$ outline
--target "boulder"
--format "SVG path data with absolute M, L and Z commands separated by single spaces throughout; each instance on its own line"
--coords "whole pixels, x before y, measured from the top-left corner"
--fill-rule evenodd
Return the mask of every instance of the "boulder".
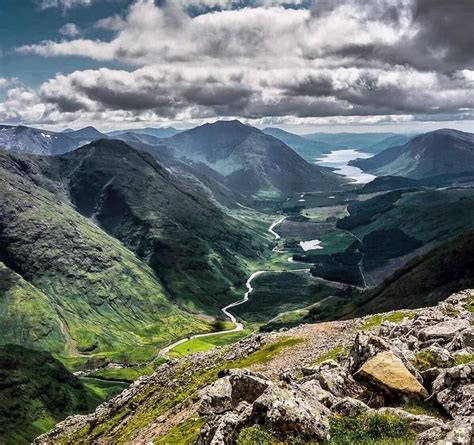
M 268 388 L 253 404 L 252 421 L 284 434 L 295 434 L 302 438 L 323 442 L 329 439 L 329 423 L 327 417 L 329 414 L 329 410 L 308 394 L 304 392 L 297 386 L 293 386 L 289 388 L 282 388 L 275 385 Z
M 424 398 L 428 397 L 427 391 L 411 373 L 400 359 L 390 350 L 385 352 L 381 352 L 363 364 L 361 368 L 356 372 L 354 376 L 357 380 L 376 388 L 380 389 L 384 394 L 391 398 L 397 398 L 402 395 L 417 396 Z
M 431 416 L 423 415 L 416 415 L 399 408 L 385 407 L 378 410 L 377 412 L 383 414 L 390 414 L 398 417 L 408 422 L 413 430 L 419 433 L 435 427 L 444 427 L 444 422 L 437 418 Z
M 462 416 L 474 416 L 474 362 L 465 365 L 461 365 L 442 370 L 432 384 L 432 394 L 443 409 L 453 417 Z
M 460 417 L 442 426 L 437 426 L 423 432 L 416 437 L 415 445 L 431 445 L 435 444 L 444 445 L 472 445 L 474 438 L 473 417 Z
M 349 372 L 333 360 L 328 360 L 316 367 L 312 379 L 317 380 L 322 388 L 330 393 L 337 398 L 346 397 L 354 397 L 360 395 L 365 389 L 353 379 Z
M 454 337 L 451 343 L 448 348 L 451 351 L 456 351 L 468 348 L 474 348 L 474 326 L 457 333 Z
M 313 380 L 302 382 L 299 386 L 303 392 L 307 393 L 310 396 L 314 398 L 319 402 L 330 409 L 337 401 L 336 397 L 328 391 L 324 390 L 317 381 Z
M 261 375 L 244 370 L 230 370 L 223 374 L 223 377 L 219 379 L 212 384 L 201 390 L 201 401 L 199 409 L 200 413 L 205 415 L 212 414 L 220 414 L 231 410 L 244 401 L 250 403 L 257 399 L 268 387 L 272 383 Z
M 344 397 L 346 398 L 341 399 L 331 407 L 331 412 L 334 414 L 338 414 L 344 416 L 350 417 L 354 417 L 366 412 L 372 412 L 373 410 L 363 402 L 359 400 L 348 397 Z
M 444 321 L 431 326 L 428 326 L 420 330 L 418 334 L 418 338 L 423 341 L 427 341 L 435 339 L 439 342 L 443 342 L 446 343 L 452 340 L 457 333 L 465 329 L 469 328 L 470 324 L 468 320 L 464 319 L 449 319 L 451 320 Z
M 376 355 L 380 352 L 390 350 L 390 344 L 385 340 L 377 336 L 360 332 L 356 337 L 352 348 L 348 356 L 346 365 L 350 373 L 354 373 L 368 360 Z

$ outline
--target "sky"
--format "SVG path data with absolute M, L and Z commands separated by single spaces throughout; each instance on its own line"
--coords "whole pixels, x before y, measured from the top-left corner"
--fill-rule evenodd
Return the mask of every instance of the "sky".
M 274 126 L 301 133 L 312 131 L 374 131 L 417 132 L 449 127 L 474 132 L 474 31 L 474 2 L 469 0 L 91 0 L 0 0 L 0 124 L 22 124 L 51 129 L 78 128 L 91 124 L 104 131 L 129 127 L 172 126 L 183 128 L 221 119 L 238 119 L 258 127 Z

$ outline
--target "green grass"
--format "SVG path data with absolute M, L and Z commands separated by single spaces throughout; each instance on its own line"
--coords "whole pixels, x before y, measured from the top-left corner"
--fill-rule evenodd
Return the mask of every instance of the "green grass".
M 428 350 L 423 350 L 415 352 L 415 358 L 412 363 L 419 371 L 425 371 L 429 369 L 434 367 L 441 368 L 450 367 L 453 362 L 451 361 L 446 362 L 446 361 L 439 360 L 438 355 L 432 351 Z
M 416 434 L 410 427 L 408 422 L 396 416 L 388 414 L 363 414 L 355 417 L 331 416 L 330 421 L 330 428 L 331 438 L 329 442 L 330 445 L 370 445 L 389 444 L 394 445 L 413 444 Z
M 346 349 L 341 346 L 338 346 L 323 354 L 313 361 L 311 365 L 318 365 L 322 363 L 327 360 L 334 360 L 339 363 L 341 363 L 342 362 L 344 358 L 346 358 L 348 353 Z
M 249 335 L 252 331 L 246 330 L 238 332 L 217 334 L 205 337 L 192 339 L 173 348 L 168 355 L 172 358 L 179 358 L 194 353 L 207 351 L 217 346 L 226 346 L 237 342 Z
M 467 299 L 467 302 L 463 305 L 464 309 L 471 313 L 474 313 L 474 298 L 471 294 Z
M 409 398 L 401 408 L 410 413 L 417 415 L 423 415 L 446 419 L 446 417 L 438 406 L 432 400 L 426 401 L 419 398 Z
M 410 319 L 414 319 L 415 313 L 411 311 L 398 311 L 388 315 L 381 315 L 379 314 L 372 317 L 360 326 L 359 325 L 359 330 L 363 331 L 370 330 L 381 325 L 385 321 L 389 321 L 393 323 L 399 323 L 406 318 Z
M 194 445 L 197 441 L 201 428 L 206 423 L 206 419 L 197 415 L 194 415 L 184 421 L 176 425 L 166 434 L 154 440 L 154 445 Z
M 236 444 L 239 445 L 272 445 L 277 443 L 277 438 L 270 432 L 265 430 L 259 426 L 253 426 L 242 429 L 239 433 Z
M 460 365 L 471 363 L 473 360 L 474 362 L 474 354 L 455 354 L 454 359 L 454 364 L 455 366 Z
M 460 315 L 460 311 L 457 309 L 449 307 L 446 307 L 441 310 L 444 315 L 451 317 L 457 317 Z
M 104 401 L 109 399 L 113 397 L 121 392 L 129 386 L 126 384 L 115 382 L 111 382 L 97 379 L 89 377 L 84 377 L 80 379 L 85 388 L 89 391 L 91 397 Z

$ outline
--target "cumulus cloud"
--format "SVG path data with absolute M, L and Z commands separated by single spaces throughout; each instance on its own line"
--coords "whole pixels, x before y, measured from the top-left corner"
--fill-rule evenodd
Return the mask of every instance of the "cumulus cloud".
M 73 23 L 68 23 L 64 25 L 59 29 L 59 33 L 67 37 L 76 37 L 81 34 L 81 31 L 77 25 Z
M 160 6 L 152 0 L 136 0 L 124 14 L 103 18 L 95 27 L 112 31 L 112 37 L 105 41 L 80 38 L 64 41 L 46 41 L 20 47 L 18 52 L 48 57 L 79 56 L 101 61 L 119 61 L 135 66 L 129 70 L 97 69 L 57 75 L 43 84 L 36 94 L 36 100 L 44 105 L 42 120 L 54 116 L 103 116 L 142 119 L 201 119 L 224 116 L 252 119 L 341 119 L 378 120 L 407 119 L 436 120 L 472 118 L 473 36 L 468 30 L 473 20 L 471 0 L 459 0 L 454 4 L 439 0 L 379 0 L 373 3 L 354 0 L 283 1 L 275 0 L 169 0 Z M 188 12 L 189 7 L 217 8 L 193 15 Z M 76 30 L 71 27 L 67 32 L 71 38 Z

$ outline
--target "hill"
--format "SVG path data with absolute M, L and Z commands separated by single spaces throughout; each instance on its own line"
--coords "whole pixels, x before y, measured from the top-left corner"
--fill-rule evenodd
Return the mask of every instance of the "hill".
M 174 150 L 176 158 L 194 163 L 202 163 L 214 170 L 225 178 L 225 185 L 234 191 L 264 197 L 286 195 L 301 191 L 318 190 L 329 190 L 341 185 L 344 181 L 341 177 L 307 162 L 280 140 L 268 135 L 257 129 L 243 124 L 238 121 L 219 121 L 212 124 L 207 124 L 178 134 L 166 140 L 166 145 Z
M 161 127 L 159 128 L 147 127 L 145 128 L 135 128 L 123 130 L 109 132 L 108 135 L 114 138 L 116 138 L 124 133 L 132 133 L 138 135 L 152 136 L 158 138 L 167 138 L 173 136 L 182 131 L 172 127 Z
M 300 136 L 278 128 L 267 127 L 262 130 L 264 133 L 279 139 L 299 154 L 300 156 L 309 161 L 313 161 L 322 154 L 330 152 L 333 148 L 331 144 L 319 141 L 312 141 Z
M 0 443 L 13 444 L 29 444 L 36 436 L 49 430 L 54 424 L 72 414 L 89 412 L 102 401 L 92 396 L 79 380 L 72 374 L 58 361 L 52 357 L 49 353 L 25 348 L 15 345 L 5 345 L 0 347 Z
M 442 175 L 472 172 L 474 163 L 474 134 L 448 129 L 441 129 L 418 136 L 403 145 L 389 148 L 369 159 L 359 159 L 351 162 L 351 164 L 378 176 L 401 176 L 418 179 Z

